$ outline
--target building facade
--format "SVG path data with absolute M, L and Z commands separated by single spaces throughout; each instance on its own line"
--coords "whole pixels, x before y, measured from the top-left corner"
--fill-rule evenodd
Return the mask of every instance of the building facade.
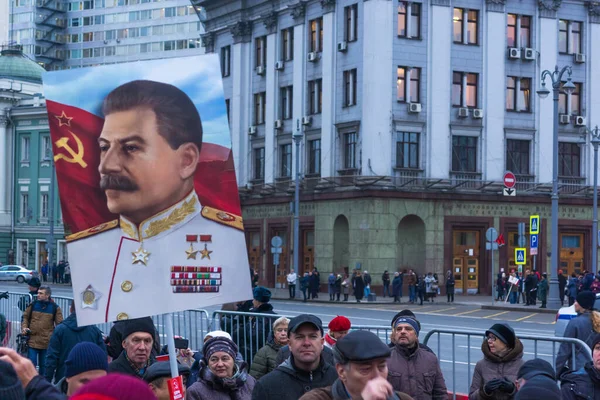
M 383 0 L 257 0 L 251 1 L 195 0 L 193 4 L 202 7 L 205 50 L 220 56 L 251 265 L 259 272 L 262 283 L 273 286 L 276 278 L 280 283 L 293 263 L 291 202 L 296 156 L 301 160 L 302 190 L 301 202 L 300 273 L 317 266 L 324 273 L 350 271 L 357 267 L 370 272 L 377 284 L 384 270 L 413 269 L 420 273 L 454 271 L 459 293 L 491 292 L 491 281 L 500 270 L 491 271 L 491 252 L 486 251 L 485 230 L 494 226 L 507 240 L 495 255 L 495 265 L 506 270 L 515 266 L 514 253 L 518 222 L 528 222 L 530 215 L 539 214 L 542 219 L 538 257 L 528 256 L 525 267 L 550 272 L 550 193 L 552 177 L 553 99 L 540 100 L 536 95 L 542 70 L 571 64 L 575 92 L 559 97 L 560 267 L 568 273 L 591 269 L 591 217 L 592 147 L 579 130 L 599 123 L 600 78 L 591 72 L 600 68 L 600 48 L 591 45 L 600 39 L 600 9 L 596 4 L 577 1 L 451 0 L 413 1 Z M 274 268 L 269 242 L 275 234 L 284 239 L 280 268 Z M 516 197 L 503 196 L 503 175 L 508 169 L 517 176 Z M 302 143 L 297 156 L 292 135 L 302 134 Z
M 11 7 L 10 22 L 10 40 L 23 45 L 24 52 L 50 70 L 83 67 L 103 64 L 152 59 L 196 55 L 202 52 L 199 36 L 202 29 L 195 8 L 186 0 L 86 0 L 69 2 L 60 0 L 10 0 Z
M 54 184 L 54 193 L 58 193 L 57 185 L 52 177 L 53 170 L 49 128 L 45 104 L 42 94 L 41 76 L 44 68 L 23 55 L 19 46 L 8 46 L 3 49 L 0 56 L 0 152 L 3 156 L 0 160 L 0 238 L 0 261 L 4 264 L 16 264 L 39 270 L 48 256 L 48 245 L 54 242 L 54 261 L 68 259 L 62 224 L 59 202 L 57 194 L 51 209 L 51 184 Z M 55 241 L 50 241 L 50 222 L 54 223 Z

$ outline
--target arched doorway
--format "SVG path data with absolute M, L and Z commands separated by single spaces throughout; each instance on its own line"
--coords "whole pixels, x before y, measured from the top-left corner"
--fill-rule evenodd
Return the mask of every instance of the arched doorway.
M 333 272 L 339 273 L 347 270 L 349 265 L 349 226 L 347 218 L 343 215 L 339 215 L 334 222 L 334 241 L 333 268 Z
M 417 275 L 424 274 L 430 271 L 425 271 L 425 225 L 422 219 L 415 215 L 406 215 L 400 222 L 398 226 L 397 243 L 397 266 L 400 270 L 409 269 L 413 269 Z

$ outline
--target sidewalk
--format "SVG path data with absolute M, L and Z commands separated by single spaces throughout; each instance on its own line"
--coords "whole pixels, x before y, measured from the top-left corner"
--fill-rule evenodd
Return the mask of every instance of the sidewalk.
M 518 311 L 556 314 L 558 309 L 540 309 L 540 302 L 535 306 L 524 306 L 523 303 L 515 304 L 494 301 L 492 305 L 492 297 L 489 295 L 455 295 L 455 297 L 453 305 L 476 307 L 483 309 L 507 311 Z M 351 304 L 354 306 L 389 305 L 395 307 L 402 307 L 408 304 L 409 296 L 403 296 L 400 303 L 393 303 L 393 297 L 384 297 L 377 295 L 377 300 L 373 302 L 369 302 L 364 299 L 358 304 L 353 296 L 349 296 L 348 302 L 333 302 L 329 301 L 329 294 L 325 292 L 320 292 L 317 299 L 313 299 L 308 301 L 310 303 L 331 304 Z M 296 299 L 289 299 L 289 292 L 287 288 L 283 289 L 279 288 L 270 288 L 273 300 L 285 300 L 302 302 L 302 293 L 296 289 Z M 436 304 L 443 306 L 448 305 L 446 295 L 438 295 L 433 303 L 424 302 L 423 304 L 431 305 Z M 343 300 L 343 294 L 339 297 Z

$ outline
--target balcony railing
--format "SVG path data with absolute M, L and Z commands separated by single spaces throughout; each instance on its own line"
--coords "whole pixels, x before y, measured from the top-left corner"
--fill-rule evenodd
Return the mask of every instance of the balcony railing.
M 535 176 L 533 175 L 519 174 L 515 174 L 516 179 L 516 183 L 515 188 L 518 192 L 524 192 L 532 190 L 536 187 Z
M 473 172 L 451 171 L 450 176 L 451 184 L 457 189 L 476 189 L 482 186 L 482 182 L 481 180 L 482 174 L 477 172 Z
M 54 11 L 62 12 L 66 12 L 67 8 L 67 4 L 65 3 L 60 2 L 57 0 L 37 0 L 36 2 L 36 6 L 42 8 L 43 8 Z
M 564 194 L 575 194 L 583 192 L 587 189 L 586 181 L 586 177 L 575 177 L 559 176 L 559 180 L 558 184 L 559 188 L 559 193 Z
M 424 171 L 420 169 L 414 169 L 396 168 L 395 173 L 393 178 L 393 182 L 394 186 L 401 188 L 419 187 L 423 185 L 423 175 Z
M 59 17 L 55 17 L 52 15 L 46 15 L 40 14 L 36 16 L 35 21 L 36 24 L 41 24 L 49 26 L 61 28 L 65 28 L 66 26 L 66 19 L 64 18 Z

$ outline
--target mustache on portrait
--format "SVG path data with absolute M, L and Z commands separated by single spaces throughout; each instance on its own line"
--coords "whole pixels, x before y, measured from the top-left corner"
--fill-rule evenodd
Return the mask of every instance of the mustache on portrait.
M 114 175 L 105 175 L 101 177 L 100 184 L 100 188 L 103 190 L 118 190 L 122 191 L 131 192 L 135 191 L 139 189 L 138 185 L 130 179 L 124 176 Z

